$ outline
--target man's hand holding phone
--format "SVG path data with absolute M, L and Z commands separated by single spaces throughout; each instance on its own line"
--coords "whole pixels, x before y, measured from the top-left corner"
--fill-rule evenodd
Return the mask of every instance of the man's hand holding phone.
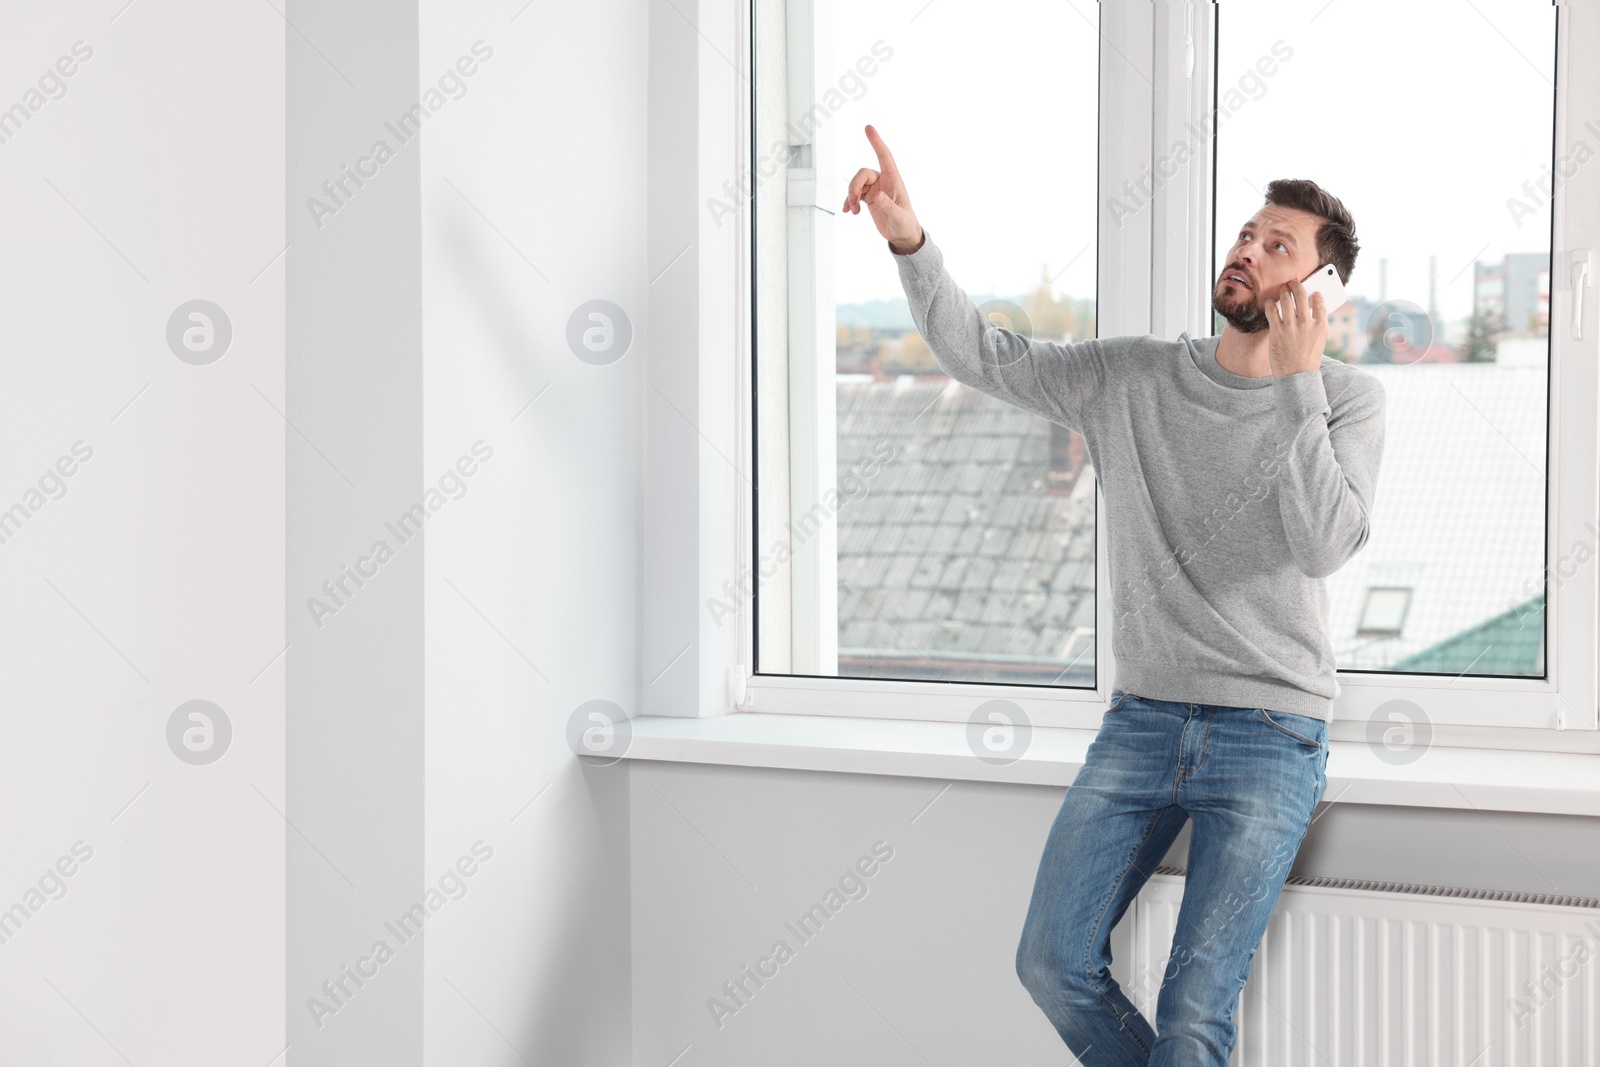
M 925 240 L 925 235 L 914 213 L 905 186 L 887 146 L 872 126 L 868 124 L 865 128 L 866 135 L 877 156 L 880 169 L 861 168 L 850 181 L 843 209 L 846 213 L 859 214 L 862 203 L 866 205 L 879 232 L 897 254 L 906 255 L 918 250 Z
M 1324 294 L 1319 287 L 1309 291 L 1302 282 L 1291 280 L 1262 306 L 1269 326 L 1268 355 L 1273 376 L 1279 378 L 1316 369 L 1320 366 L 1328 333 L 1328 311 Z

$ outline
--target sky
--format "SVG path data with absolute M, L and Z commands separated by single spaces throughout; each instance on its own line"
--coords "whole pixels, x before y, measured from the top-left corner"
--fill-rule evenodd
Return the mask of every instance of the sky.
M 1362 250 L 1348 290 L 1377 298 L 1380 257 L 1388 260 L 1387 296 L 1427 307 L 1429 256 L 1438 256 L 1438 300 L 1447 320 L 1470 312 L 1472 259 L 1496 260 L 1505 252 L 1548 252 L 1550 215 L 1542 205 L 1517 222 L 1506 203 L 1549 170 L 1554 85 L 1554 10 L 1547 0 L 1221 0 L 1218 47 L 1219 93 L 1236 84 L 1278 40 L 1293 51 L 1219 127 L 1217 214 L 1227 223 L 1218 233 L 1219 256 L 1261 201 L 1260 191 L 1272 177 L 1312 177 L 1351 208 Z M 981 7 L 950 0 L 893 1 L 836 7 L 831 68 L 843 73 L 880 41 L 894 52 L 825 129 L 833 138 L 840 201 L 851 174 L 876 162 L 862 127 L 872 122 L 895 155 L 921 223 L 940 245 L 952 275 L 969 294 L 1029 292 L 1046 269 L 1058 295 L 1094 295 L 1098 55 L 1096 5 L 1085 0 L 987 0 Z M 839 216 L 835 232 L 838 303 L 902 296 L 893 263 L 866 212 Z

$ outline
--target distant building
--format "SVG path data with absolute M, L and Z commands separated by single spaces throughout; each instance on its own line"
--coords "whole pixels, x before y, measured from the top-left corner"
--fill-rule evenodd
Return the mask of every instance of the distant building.
M 1374 304 L 1365 298 L 1352 296 L 1347 302 L 1329 314 L 1329 329 L 1327 344 L 1329 351 L 1337 349 L 1345 362 L 1360 363 L 1369 345 L 1366 332 L 1367 322 Z
M 1498 263 L 1474 263 L 1474 310 L 1491 312 L 1501 317 L 1507 334 L 1547 333 L 1549 317 L 1549 255 L 1545 253 L 1509 253 Z

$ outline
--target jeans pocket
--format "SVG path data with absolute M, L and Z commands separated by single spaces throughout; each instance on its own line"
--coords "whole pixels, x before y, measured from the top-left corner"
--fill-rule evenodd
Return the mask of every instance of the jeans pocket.
M 1324 747 L 1326 732 L 1326 723 L 1308 716 L 1281 712 L 1273 713 L 1263 708 L 1257 708 L 1256 712 L 1261 721 L 1305 746 L 1321 751 Z

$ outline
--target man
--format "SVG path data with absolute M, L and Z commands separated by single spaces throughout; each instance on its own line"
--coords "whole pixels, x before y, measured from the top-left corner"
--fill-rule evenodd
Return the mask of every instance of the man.
M 1327 726 L 1337 689 L 1324 580 L 1365 544 L 1384 436 L 1385 393 L 1374 377 L 1323 355 L 1328 318 L 1319 293 L 1308 301 L 1301 280 L 1329 261 L 1347 282 L 1358 250 L 1352 218 L 1342 204 L 1310 181 L 1275 181 L 1234 242 L 1213 293 L 1213 307 L 1227 322 L 1218 338 L 1114 337 L 1059 344 L 1024 337 L 991 323 L 943 269 L 942 254 L 919 224 L 890 151 L 872 126 L 865 127 L 880 169 L 862 168 L 851 181 L 843 210 L 858 215 L 864 204 L 895 258 L 914 320 L 943 369 L 958 381 L 1082 433 L 1108 508 L 1116 673 L 1111 704 L 1047 839 L 1017 955 L 1018 976 L 1076 1057 L 1087 1067 L 1225 1067 L 1237 1037 L 1234 1013 L 1255 953 L 1326 782 Z M 1190 818 L 1193 822 L 1184 896 L 1152 1028 L 1110 974 L 1109 934 Z

